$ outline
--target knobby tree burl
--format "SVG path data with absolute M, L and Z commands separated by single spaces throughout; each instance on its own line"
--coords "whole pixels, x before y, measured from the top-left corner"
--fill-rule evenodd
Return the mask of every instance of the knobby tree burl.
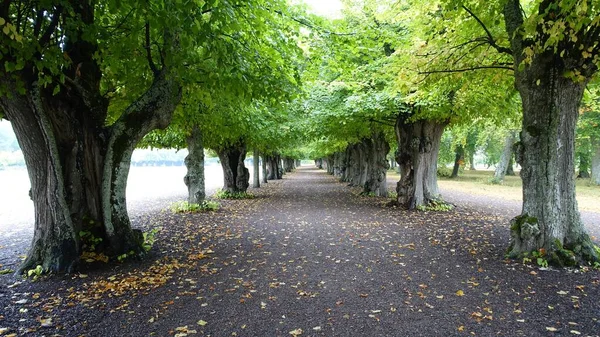
M 80 233 L 85 231 L 102 240 L 99 250 L 110 256 L 143 252 L 141 232 L 132 229 L 127 212 L 125 191 L 132 152 L 140 139 L 153 129 L 166 127 L 181 97 L 182 83 L 170 63 L 171 57 L 180 50 L 180 31 L 175 27 L 161 27 L 148 10 L 150 6 L 125 6 L 138 20 L 127 21 L 122 15 L 101 14 L 96 1 L 83 1 L 73 2 L 62 1 L 44 2 L 3 2 L 0 6 L 0 24 L 3 28 L 1 61 L 5 65 L 0 73 L 0 106 L 5 118 L 11 122 L 25 159 L 31 184 L 31 194 L 35 211 L 35 233 L 29 252 L 19 272 L 41 265 L 45 271 L 54 272 L 72 271 L 76 267 L 83 246 Z M 101 54 L 109 52 L 99 41 L 104 31 L 97 21 L 101 15 L 106 15 L 104 23 L 123 20 L 120 28 L 126 30 L 136 28 L 140 35 L 130 34 L 131 41 L 137 41 L 145 61 L 144 77 L 147 86 L 114 114 L 110 114 L 108 96 L 120 89 L 106 90 L 103 86 L 105 71 Z

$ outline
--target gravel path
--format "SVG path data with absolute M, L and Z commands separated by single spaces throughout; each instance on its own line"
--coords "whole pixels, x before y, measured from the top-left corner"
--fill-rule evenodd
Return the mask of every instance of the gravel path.
M 23 334 L 31 328 L 31 335 L 94 336 L 459 336 L 469 335 L 490 336 L 597 336 L 600 329 L 600 281 L 598 272 L 575 270 L 549 270 L 517 261 L 503 261 L 503 252 L 508 242 L 508 232 L 503 218 L 476 211 L 430 212 L 408 212 L 386 206 L 386 199 L 359 197 L 357 191 L 337 182 L 322 171 L 303 168 L 279 181 L 272 181 L 265 187 L 254 191 L 256 199 L 228 201 L 215 213 L 173 215 L 169 213 L 154 214 L 152 221 L 163 228 L 150 256 L 146 260 L 91 269 L 85 274 L 53 278 L 44 282 L 18 284 L 10 289 L 2 285 L 13 281 L 0 277 L 0 307 L 6 307 L 0 325 Z

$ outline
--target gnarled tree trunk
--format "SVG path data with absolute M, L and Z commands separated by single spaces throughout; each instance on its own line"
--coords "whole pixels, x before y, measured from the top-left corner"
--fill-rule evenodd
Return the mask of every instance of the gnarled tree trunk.
M 199 204 L 203 202 L 205 198 L 205 183 L 204 160 L 204 151 L 201 130 L 195 125 L 186 140 L 188 150 L 188 154 L 184 160 L 187 170 L 186 176 L 184 178 L 184 182 L 188 189 L 188 203 L 193 204 Z
M 327 173 L 331 175 L 335 174 L 334 173 L 334 155 L 331 155 L 326 158 Z
M 245 144 L 241 141 L 237 143 L 223 148 L 222 148 L 217 151 L 223 171 L 224 179 L 224 185 L 222 190 L 229 193 L 242 193 L 246 192 L 249 185 L 249 170 L 245 167 L 244 162 L 246 155 L 246 151 Z
M 515 66 L 515 85 L 521 96 L 523 109 L 523 118 L 518 158 L 522 167 L 521 176 L 523 183 L 523 207 L 521 215 L 512 220 L 511 225 L 512 240 L 510 250 L 511 257 L 518 257 L 527 252 L 544 248 L 552 261 L 561 264 L 571 264 L 598 260 L 592 243 L 582 224 L 578 210 L 575 195 L 574 162 L 575 133 L 580 104 L 587 81 L 578 81 L 565 77 L 566 70 L 579 61 L 569 58 L 577 55 L 567 55 L 564 59 L 550 49 L 537 53 L 527 65 L 523 63 L 524 43 L 520 34 L 516 33 L 524 21 L 519 1 L 510 0 L 505 4 L 504 13 L 507 31 L 511 39 L 511 44 Z M 540 10 L 554 10 L 545 2 Z
M 401 178 L 397 185 L 397 203 L 409 209 L 415 209 L 420 206 L 426 206 L 432 202 L 441 199 L 437 183 L 437 161 L 442 133 L 447 123 L 427 120 L 412 122 L 407 122 L 405 116 L 399 115 L 396 121 L 395 130 L 398 143 L 398 150 L 396 154 L 396 159 L 400 168 Z
M 11 122 L 25 159 L 31 184 L 31 191 L 35 215 L 34 237 L 26 259 L 20 267 L 19 272 L 41 265 L 46 272 L 71 272 L 77 265 L 84 245 L 79 232 L 88 232 L 103 241 L 95 250 L 114 257 L 128 252 L 143 253 L 141 231 L 132 230 L 126 207 L 126 186 L 131 156 L 135 147 L 142 137 L 153 129 L 167 127 L 173 112 L 181 97 L 181 86 L 166 66 L 154 72 L 154 80 L 148 89 L 124 111 L 112 125 L 106 126 L 108 103 L 100 91 L 101 72 L 96 60 L 97 46 L 77 36 L 68 36 L 64 42 L 65 54 L 72 62 L 62 70 L 67 81 L 60 85 L 60 92 L 54 95 L 52 86 L 45 87 L 40 84 L 34 64 L 26 64 L 21 72 L 0 74 L 0 85 L 11 92 L 0 96 L 0 107 Z M 90 2 L 81 2 L 73 9 L 84 25 L 93 25 L 94 7 Z M 166 51 L 174 47 L 176 38 L 166 33 L 164 37 Z M 25 87 L 25 94 L 17 92 L 16 76 Z
M 374 193 L 377 196 L 388 196 L 386 176 L 389 167 L 387 157 L 390 147 L 382 132 L 375 132 L 371 138 L 364 141 L 367 148 L 367 158 L 366 158 L 368 170 L 367 169 L 366 180 L 364 184 L 363 193 L 368 194 Z
M 271 180 L 278 180 L 283 178 L 283 170 L 280 165 L 281 162 L 280 155 L 275 154 L 267 157 L 268 173 L 268 179 Z

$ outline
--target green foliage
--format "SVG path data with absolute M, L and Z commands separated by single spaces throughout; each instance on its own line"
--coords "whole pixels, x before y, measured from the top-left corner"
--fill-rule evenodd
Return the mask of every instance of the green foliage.
M 25 274 L 24 272 L 24 277 L 29 278 L 34 282 L 40 279 L 44 273 L 44 269 L 43 268 L 41 265 L 37 265 L 36 268 L 27 270 Z
M 191 204 L 186 201 L 181 201 L 173 203 L 170 206 L 171 211 L 174 213 L 195 213 L 202 212 L 215 211 L 219 209 L 220 205 L 218 202 L 210 200 L 204 200 L 201 204 L 197 204 L 193 203 Z
M 450 178 L 452 174 L 452 169 L 446 166 L 438 166 L 437 171 L 437 176 L 441 178 Z
M 156 237 L 157 233 L 162 229 L 158 228 L 154 228 L 149 231 L 143 233 L 143 242 L 142 246 L 145 252 L 149 252 L 153 246 L 156 240 Z
M 94 236 L 93 232 L 87 231 L 80 231 L 79 233 L 80 239 L 82 243 L 82 251 L 94 252 L 96 250 L 96 246 L 101 243 L 104 239 Z
M 13 274 L 15 271 L 11 269 L 7 268 L 8 269 L 4 269 L 0 270 L 0 275 L 2 275 Z
M 454 206 L 450 204 L 443 201 L 444 200 L 437 201 L 433 200 L 435 201 L 431 201 L 428 205 L 423 205 L 417 206 L 417 210 L 420 211 L 426 212 L 427 211 L 433 211 L 446 212 L 450 211 L 454 209 Z
M 214 197 L 218 199 L 254 199 L 255 195 L 245 192 L 233 192 L 225 191 L 220 189 L 215 192 Z

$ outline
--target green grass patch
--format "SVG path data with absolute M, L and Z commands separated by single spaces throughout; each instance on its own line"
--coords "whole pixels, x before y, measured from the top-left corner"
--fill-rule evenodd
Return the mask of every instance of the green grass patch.
M 219 209 L 220 205 L 218 202 L 210 200 L 205 200 L 200 204 L 193 203 L 191 204 L 186 201 L 181 201 L 173 203 L 170 206 L 171 211 L 174 213 L 197 213 L 202 212 L 215 211 Z
M 254 199 L 255 197 L 253 194 L 245 192 L 232 192 L 220 190 L 217 190 L 213 196 L 218 199 Z

